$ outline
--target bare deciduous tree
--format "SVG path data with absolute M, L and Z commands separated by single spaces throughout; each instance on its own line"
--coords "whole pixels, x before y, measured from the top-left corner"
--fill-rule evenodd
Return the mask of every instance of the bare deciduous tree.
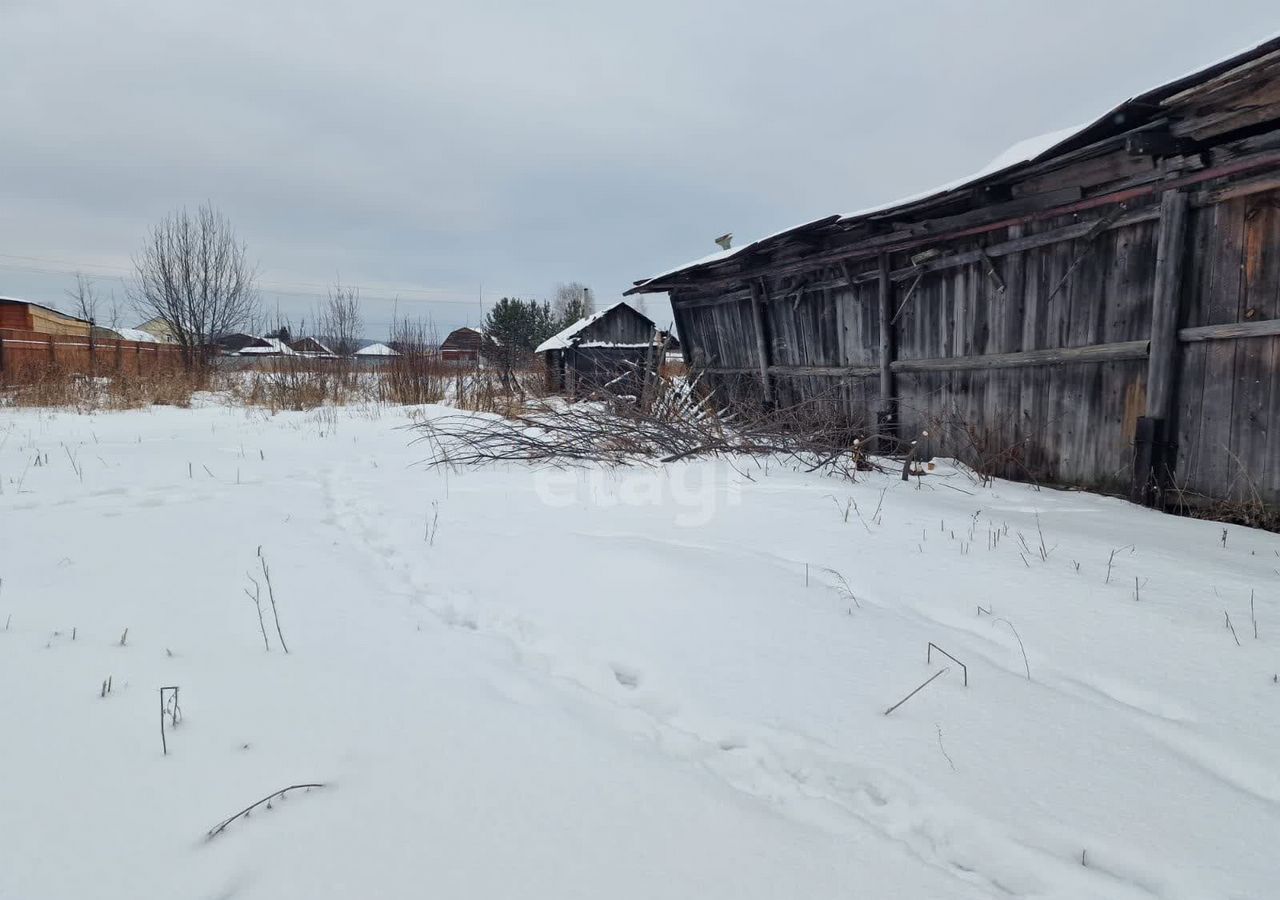
M 329 290 L 327 303 L 320 315 L 320 334 L 331 341 L 330 349 L 338 355 L 344 357 L 352 355 L 358 348 L 364 325 L 360 301 L 359 288 L 352 286 L 344 286 L 339 283 Z
M 97 323 L 97 313 L 99 305 L 99 298 L 93 281 L 77 271 L 75 277 L 76 281 L 75 287 L 65 291 L 66 296 L 73 302 L 73 312 L 77 317 Z
M 590 314 L 593 310 L 593 302 L 589 288 L 582 283 L 574 281 L 557 285 L 552 307 L 558 321 L 564 326 L 572 323 Z
M 107 326 L 114 330 L 120 327 L 120 305 L 114 289 L 112 289 L 106 311 Z
M 133 258 L 135 273 L 130 289 L 131 299 L 141 316 L 161 319 L 181 348 L 188 365 L 195 365 L 203 359 L 203 350 L 216 337 L 235 330 L 254 314 L 257 301 L 255 268 L 247 261 L 245 245 L 238 240 L 227 218 L 207 203 L 192 213 L 185 208 L 168 216 L 149 233 L 145 247 Z

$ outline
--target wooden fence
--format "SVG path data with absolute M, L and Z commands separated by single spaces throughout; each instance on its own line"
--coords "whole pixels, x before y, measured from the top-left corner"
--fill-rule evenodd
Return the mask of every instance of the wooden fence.
M 69 373 L 89 375 L 140 375 L 175 371 L 182 367 L 182 353 L 175 345 L 62 335 L 11 329 L 0 329 L 0 383 L 13 384 L 28 383 L 54 374 Z

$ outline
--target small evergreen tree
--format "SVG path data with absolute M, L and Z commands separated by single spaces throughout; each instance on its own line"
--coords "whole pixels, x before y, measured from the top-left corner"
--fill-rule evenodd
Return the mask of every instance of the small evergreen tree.
M 559 330 L 559 325 L 549 303 L 515 298 L 503 298 L 487 312 L 484 328 L 487 335 L 498 345 L 491 353 L 503 368 L 509 369 L 527 362 L 530 355 L 539 344 Z

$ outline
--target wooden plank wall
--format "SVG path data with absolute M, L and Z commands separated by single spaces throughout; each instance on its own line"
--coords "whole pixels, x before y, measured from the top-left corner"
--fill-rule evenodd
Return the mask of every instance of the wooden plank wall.
M 1280 394 L 1275 381 L 1280 374 L 1280 336 L 1263 336 L 1229 340 L 1211 340 L 1184 344 L 1177 405 L 1178 483 L 1190 491 L 1219 499 L 1250 500 L 1256 495 L 1269 502 L 1280 500 Z M 1182 328 L 1280 319 L 1280 190 L 1231 199 L 1194 212 L 1190 225 L 1193 247 L 1184 281 Z
M 1151 334 L 1158 220 L 1138 215 L 1132 223 L 1022 251 L 948 268 L 895 283 L 896 388 L 903 440 L 917 440 L 924 454 L 983 460 L 1002 476 L 1123 492 L 1132 478 L 1135 424 L 1146 408 L 1146 358 L 954 370 L 912 371 L 901 363 L 1146 341 Z M 1280 335 L 1182 343 L 1173 433 L 1177 435 L 1177 486 L 1216 499 L 1253 492 L 1269 503 L 1280 502 L 1280 443 L 1271 434 L 1280 427 Z M 778 405 L 809 404 L 871 433 L 875 427 L 879 338 L 876 282 L 857 282 L 830 267 L 801 275 L 764 279 L 766 345 Z M 1192 210 L 1180 328 L 1280 319 L 1280 191 L 1239 197 Z M 728 403 L 760 403 L 760 382 L 750 295 L 739 286 L 730 292 L 685 288 L 671 294 L 678 327 L 691 364 Z M 961 253 L 1078 223 L 1080 218 L 1060 218 L 1018 225 L 947 245 L 947 250 Z M 894 256 L 893 269 L 909 267 L 906 256 Z

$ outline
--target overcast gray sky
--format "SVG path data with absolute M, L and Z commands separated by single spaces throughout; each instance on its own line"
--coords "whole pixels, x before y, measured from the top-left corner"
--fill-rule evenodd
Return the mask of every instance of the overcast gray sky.
M 713 237 L 732 230 L 741 242 L 817 216 L 863 208 L 972 172 L 1016 139 L 1092 119 L 1125 97 L 1260 41 L 1280 29 L 1276 0 L 1125 2 L 686 2 L 486 2 L 227 0 L 0 0 L 0 294 L 60 304 L 77 268 L 117 292 L 148 226 L 173 208 L 210 200 L 229 217 L 259 264 L 264 301 L 298 322 L 335 278 L 362 286 L 372 337 L 381 336 L 392 313 L 431 316 L 442 331 L 480 321 L 480 303 L 506 295 L 548 297 L 557 281 L 582 280 L 605 303 L 635 280 L 714 250 Z M 655 319 L 670 317 L 662 302 L 650 300 Z

